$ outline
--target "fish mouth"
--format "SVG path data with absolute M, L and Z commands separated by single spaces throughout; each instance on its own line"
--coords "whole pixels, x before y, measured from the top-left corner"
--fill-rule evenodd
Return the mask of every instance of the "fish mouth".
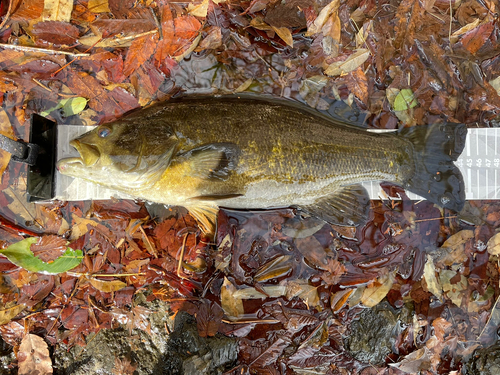
M 86 166 L 90 166 L 95 165 L 100 158 L 100 152 L 97 147 L 81 142 L 77 140 L 72 140 L 69 144 L 77 150 L 80 155 L 80 157 L 69 158 L 64 160 L 68 163 L 78 163 L 82 164 Z

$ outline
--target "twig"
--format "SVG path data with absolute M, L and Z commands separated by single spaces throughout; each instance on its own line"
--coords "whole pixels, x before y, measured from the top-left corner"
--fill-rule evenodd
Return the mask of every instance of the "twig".
M 449 219 L 457 218 L 457 215 L 455 215 L 453 216 L 442 217 L 436 218 L 422 219 L 418 220 L 414 220 L 414 222 L 420 222 L 431 221 L 436 220 Z
M 60 51 L 42 48 L 25 46 L 16 45 L 0 43 L 0 47 L 8 49 L 11 49 L 26 52 L 36 52 L 50 54 L 61 54 L 76 57 L 85 57 L 91 55 L 87 53 L 75 53 L 64 51 Z
M 139 273 L 130 273 L 110 274 L 98 274 L 88 273 L 70 272 L 66 272 L 67 275 L 76 277 L 80 277 L 82 276 L 95 278 L 98 277 L 121 277 L 138 276 L 142 276 L 147 274 L 145 272 Z
M 185 249 L 186 244 L 189 233 L 184 234 L 184 238 L 179 259 L 177 270 L 177 275 L 179 278 L 188 280 L 190 279 L 184 276 L 180 274 L 183 267 L 183 260 Z
M 270 319 L 256 320 L 258 319 L 253 320 L 237 321 L 233 321 L 226 319 L 222 319 L 221 321 L 228 324 L 248 324 L 252 323 L 267 324 L 275 324 L 280 323 L 280 321 L 275 319 Z

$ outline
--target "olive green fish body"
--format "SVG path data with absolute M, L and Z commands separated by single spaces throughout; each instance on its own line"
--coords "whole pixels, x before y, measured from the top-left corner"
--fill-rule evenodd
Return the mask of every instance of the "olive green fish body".
M 295 205 L 303 207 L 332 222 L 340 215 L 329 216 L 325 211 L 328 207 L 341 213 L 349 212 L 349 207 L 365 196 L 363 190 L 345 187 L 364 181 L 379 180 L 392 181 L 420 194 L 431 185 L 421 183 L 427 179 L 435 186 L 435 174 L 445 177 L 439 189 L 424 196 L 444 206 L 455 208 L 463 204 L 463 183 L 460 173 L 453 164 L 463 147 L 466 130 L 457 124 L 406 130 L 398 133 L 377 134 L 333 120 L 303 107 L 279 101 L 231 98 L 186 100 L 175 103 L 161 103 L 125 117 L 113 123 L 102 125 L 73 143 L 81 155 L 80 159 L 63 160 L 58 164 L 62 173 L 91 180 L 146 200 L 171 205 L 182 205 L 194 210 L 196 206 L 215 205 L 236 208 L 265 208 Z M 337 203 L 333 203 L 328 197 L 335 197 Z

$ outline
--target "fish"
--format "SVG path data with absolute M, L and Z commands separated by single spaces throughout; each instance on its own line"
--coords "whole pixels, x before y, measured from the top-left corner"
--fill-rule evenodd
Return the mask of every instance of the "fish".
M 351 124 L 331 118 L 303 105 L 286 100 L 238 96 L 206 98 L 192 98 L 158 103 L 131 113 L 115 121 L 103 124 L 70 142 L 80 156 L 58 160 L 57 167 L 60 173 L 89 181 L 127 194 L 132 197 L 169 206 L 183 206 L 196 218 L 206 233 L 213 233 L 219 207 L 238 209 L 264 209 L 294 207 L 333 224 L 355 226 L 367 221 L 369 216 L 370 198 L 359 182 L 372 181 L 389 181 L 442 207 L 459 212 L 465 204 L 464 180 L 455 162 L 464 149 L 467 128 L 465 124 L 447 123 L 408 127 L 389 133 L 375 133 Z

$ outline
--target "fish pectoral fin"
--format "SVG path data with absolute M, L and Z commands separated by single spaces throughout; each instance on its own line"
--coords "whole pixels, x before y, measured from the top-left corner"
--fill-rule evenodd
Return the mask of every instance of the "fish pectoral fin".
M 349 185 L 342 188 L 327 196 L 320 198 L 310 205 L 301 205 L 300 208 L 307 212 L 328 222 L 334 224 L 349 226 L 353 226 L 358 225 L 367 221 L 369 216 L 370 200 L 368 193 L 364 187 L 360 185 Z
M 205 234 L 211 237 L 215 236 L 216 225 L 219 208 L 217 205 L 211 202 L 199 202 L 198 204 L 186 206 L 190 214 L 196 219 L 200 226 L 200 227 Z
M 193 176 L 205 179 L 209 179 L 216 178 L 224 181 L 229 176 L 230 172 L 236 168 L 240 151 L 237 145 L 230 143 L 212 143 L 196 148 L 183 155 L 188 163 L 190 163 L 189 173 Z

